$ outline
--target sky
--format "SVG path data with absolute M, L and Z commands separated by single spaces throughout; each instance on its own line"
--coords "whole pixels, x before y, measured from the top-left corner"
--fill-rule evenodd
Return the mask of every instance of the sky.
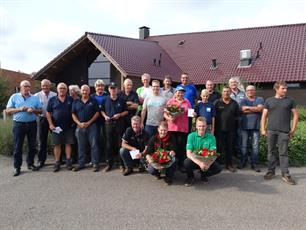
M 138 28 L 142 26 L 150 27 L 150 35 L 156 35 L 229 29 L 300 23 L 306 23 L 306 0 L 0 0 L 0 58 L 1 68 L 28 73 L 37 72 L 86 32 L 93 32 L 127 37 L 138 38 Z

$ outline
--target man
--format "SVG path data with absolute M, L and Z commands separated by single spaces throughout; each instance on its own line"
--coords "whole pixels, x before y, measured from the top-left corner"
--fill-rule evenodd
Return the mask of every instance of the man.
M 208 182 L 207 176 L 211 176 L 219 173 L 222 171 L 221 167 L 218 162 L 215 161 L 210 167 L 194 156 L 193 152 L 201 149 L 206 148 L 209 150 L 216 150 L 216 140 L 214 136 L 206 132 L 206 121 L 204 117 L 198 117 L 196 121 L 196 131 L 189 134 L 188 137 L 186 149 L 187 149 L 187 157 L 184 162 L 185 167 L 187 175 L 187 179 L 184 186 L 191 186 L 194 182 L 194 175 L 193 170 L 200 169 L 201 177 L 202 182 Z M 204 172 L 205 169 L 208 172 Z
M 81 88 L 81 98 L 74 101 L 72 105 L 72 117 L 77 126 L 75 133 L 78 143 L 78 166 L 72 169 L 73 171 L 77 171 L 81 170 L 85 168 L 85 157 L 87 148 L 89 142 L 90 147 L 91 157 L 91 161 L 93 164 L 93 171 L 95 172 L 99 171 L 99 149 L 98 140 L 97 127 L 95 122 L 99 116 L 100 111 L 95 99 L 90 97 L 90 89 L 88 85 L 83 85 Z
M 37 125 L 36 121 L 37 115 L 42 114 L 42 106 L 38 98 L 38 97 L 31 95 L 30 91 L 31 89 L 31 85 L 29 81 L 24 80 L 20 84 L 20 93 L 16 93 L 11 96 L 7 104 L 6 108 L 6 112 L 13 115 L 13 144 L 14 169 L 13 176 L 19 176 L 21 171 L 22 159 L 22 151 L 23 143 L 25 136 L 27 136 L 28 144 L 28 152 L 27 161 L 28 169 L 36 172 L 39 168 L 34 165 L 34 159 L 36 151 L 36 145 Z
M 118 97 L 118 92 L 117 83 L 111 82 L 109 86 L 109 90 L 110 94 L 105 100 L 102 109 L 101 113 L 105 120 L 106 147 L 106 159 L 107 165 L 103 172 L 107 172 L 112 169 L 114 162 L 114 156 L 117 156 L 119 151 L 119 147 L 121 144 L 121 138 L 124 131 L 124 117 L 128 115 L 127 105 L 124 99 Z M 124 169 L 123 162 L 121 162 L 122 172 Z
M 259 138 L 260 120 L 261 114 L 263 107 L 264 101 L 262 97 L 256 97 L 256 88 L 252 85 L 248 85 L 246 88 L 246 98 L 241 100 L 242 118 L 241 122 L 242 142 L 242 155 L 241 160 L 239 166 L 240 169 L 244 168 L 248 160 L 248 153 L 249 141 L 251 138 L 252 157 L 251 166 L 256 172 L 260 172 L 258 165 Z
M 205 85 L 206 91 L 207 89 L 209 94 L 208 101 L 212 103 L 213 103 L 217 100 L 221 98 L 221 94 L 219 92 L 215 91 L 215 86 L 213 81 L 211 80 L 207 80 Z
M 229 79 L 229 86 L 231 90 L 231 92 L 230 97 L 238 103 L 239 107 L 240 109 L 241 107 L 241 102 L 245 97 L 245 93 L 241 88 L 240 90 L 238 86 L 241 85 L 240 81 L 238 77 L 233 77 Z M 237 119 L 236 125 L 235 144 L 235 156 L 238 158 L 240 158 L 242 154 L 241 151 L 241 143 L 242 139 L 241 132 L 241 117 Z
M 167 100 L 162 96 L 160 94 L 160 82 L 157 80 L 153 80 L 152 83 L 153 94 L 149 96 L 148 95 L 144 101 L 143 106 L 143 108 L 141 114 L 141 124 L 142 128 L 144 127 L 146 131 L 149 135 L 150 137 L 156 134 L 159 123 L 163 120 L 164 109 L 166 105 Z M 144 125 L 145 118 L 147 115 L 146 124 Z
M 264 177 L 267 180 L 272 179 L 275 175 L 275 168 L 277 163 L 276 154 L 278 149 L 280 165 L 282 176 L 283 181 L 291 185 L 295 185 L 296 183 L 289 173 L 288 166 L 288 145 L 290 138 L 292 138 L 297 128 L 298 118 L 298 111 L 294 100 L 286 96 L 287 90 L 287 86 L 286 82 L 279 81 L 274 84 L 275 96 L 267 99 L 264 105 L 263 114 L 262 113 L 261 131 L 262 135 L 267 136 L 268 156 L 268 171 Z M 291 128 L 290 129 L 291 118 L 293 115 Z
M 163 82 L 164 87 L 163 87 L 161 91 L 161 95 L 165 97 L 167 100 L 171 99 L 174 95 L 175 91 L 174 93 L 174 88 L 172 86 L 172 80 L 171 76 L 167 75 L 166 75 Z
M 230 89 L 228 86 L 224 86 L 222 92 L 222 98 L 215 102 L 216 118 L 216 134 L 218 146 L 218 151 L 220 151 L 222 155 L 226 157 L 226 167 L 230 172 L 234 172 L 237 170 L 233 166 L 232 158 L 234 142 L 236 128 L 235 124 L 239 116 L 240 111 L 238 103 L 234 100 L 230 98 Z
M 95 93 L 94 93 L 90 96 L 95 99 L 98 105 L 100 112 L 102 109 L 102 105 L 103 105 L 106 98 L 109 94 L 105 91 L 105 84 L 103 80 L 101 79 L 97 79 L 94 85 L 95 87 Z M 96 120 L 98 140 L 100 156 L 100 161 L 102 160 L 102 156 L 104 156 L 105 136 L 105 128 L 104 119 L 100 113 L 99 112 L 99 116 L 97 120 Z
M 152 93 L 152 89 L 150 85 L 150 75 L 148 73 L 144 73 L 141 77 L 141 79 L 143 86 L 138 88 L 136 91 L 137 95 L 138 93 L 140 105 L 139 104 L 137 114 L 141 114 L 142 106 L 143 103 L 145 98 L 148 94 Z
M 41 91 L 35 94 L 39 99 L 42 105 L 42 115 L 41 113 L 39 117 L 38 115 L 37 123 L 38 143 L 38 167 L 40 168 L 44 167 L 47 155 L 47 143 L 49 130 L 49 126 L 48 121 L 46 117 L 46 109 L 49 101 L 52 97 L 56 96 L 56 92 L 50 91 L 51 82 L 47 79 L 43 79 L 41 82 Z
M 128 78 L 124 80 L 123 85 L 123 91 L 120 92 L 119 95 L 120 98 L 126 101 L 128 111 L 128 115 L 126 116 L 125 117 L 125 128 L 130 127 L 131 125 L 131 118 L 136 114 L 139 103 L 139 101 L 138 94 L 132 90 L 133 86 L 133 83 L 131 79 Z
M 128 127 L 123 135 L 122 139 L 122 143 L 120 151 L 120 155 L 124 163 L 126 169 L 123 173 L 124 176 L 130 175 L 133 171 L 133 167 L 135 163 L 139 163 L 140 164 L 140 168 L 138 169 L 142 169 L 140 159 L 144 157 L 145 148 L 148 141 L 149 137 L 145 130 L 141 130 L 141 118 L 138 116 L 133 116 L 131 119 L 131 127 Z M 140 152 L 136 155 L 137 159 L 132 159 L 130 152 L 131 151 L 138 151 Z
M 73 99 L 69 96 L 67 94 L 68 89 L 66 83 L 59 83 L 57 86 L 57 96 L 50 99 L 46 109 L 46 117 L 48 121 L 49 127 L 52 132 L 52 142 L 54 146 L 54 152 L 55 162 L 53 171 L 57 173 L 60 169 L 61 153 L 61 148 L 62 144 L 65 144 L 66 162 L 67 169 L 70 170 L 72 169 L 71 154 L 71 146 L 74 142 L 74 130 L 72 126 L 73 123 L 71 115 Z

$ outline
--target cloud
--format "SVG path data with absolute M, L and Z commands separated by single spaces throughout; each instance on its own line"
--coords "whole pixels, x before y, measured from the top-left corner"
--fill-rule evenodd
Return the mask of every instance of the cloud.
M 16 26 L 12 16 L 9 13 L 4 7 L 0 6 L 0 19 L 1 17 L 0 24 L 0 45 L 3 43 L 5 43 L 7 38 L 14 33 Z

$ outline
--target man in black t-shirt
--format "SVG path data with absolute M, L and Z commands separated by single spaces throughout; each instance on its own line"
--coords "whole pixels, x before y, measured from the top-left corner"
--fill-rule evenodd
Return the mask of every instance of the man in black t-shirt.
M 208 101 L 213 103 L 217 100 L 221 98 L 221 94 L 219 92 L 215 91 L 215 86 L 213 81 L 211 80 L 207 80 L 205 86 L 206 90 L 207 89 L 209 93 Z
M 230 98 L 230 89 L 228 86 L 224 86 L 222 92 L 222 98 L 215 102 L 216 116 L 216 130 L 217 144 L 217 148 L 221 153 L 221 154 L 225 155 L 226 161 L 226 167 L 230 172 L 234 172 L 237 170 L 233 166 L 232 162 L 232 158 L 234 142 L 236 127 L 236 121 L 239 117 L 239 107 L 238 103 L 234 100 Z
M 149 137 L 146 131 L 141 129 L 141 118 L 138 116 L 133 116 L 131 119 L 131 127 L 128 127 L 123 135 L 122 140 L 122 145 L 120 151 L 120 155 L 124 163 L 126 169 L 123 171 L 123 175 L 126 176 L 132 173 L 133 173 L 133 167 L 135 163 L 140 163 L 139 160 L 144 157 L 145 148 L 147 144 Z M 130 151 L 134 151 L 136 156 L 132 158 L 131 155 Z M 142 169 L 142 167 L 139 168 Z
M 267 99 L 264 105 L 261 124 L 261 131 L 262 135 L 267 136 L 268 154 L 268 171 L 264 177 L 264 179 L 272 179 L 275 175 L 275 168 L 277 163 L 276 154 L 278 149 L 282 179 L 287 183 L 292 185 L 296 184 L 295 180 L 290 176 L 288 168 L 288 146 L 289 140 L 294 134 L 297 128 L 298 118 L 298 112 L 294 100 L 286 96 L 287 90 L 287 86 L 286 82 L 280 82 L 282 81 L 274 83 L 275 96 Z M 291 117 L 293 114 L 292 125 L 290 129 Z

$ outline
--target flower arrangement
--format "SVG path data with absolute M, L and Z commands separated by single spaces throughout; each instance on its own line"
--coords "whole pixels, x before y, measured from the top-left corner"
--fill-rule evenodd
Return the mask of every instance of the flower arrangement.
M 177 105 L 171 104 L 173 105 L 167 105 L 164 110 L 164 111 L 168 113 L 172 116 L 177 116 L 181 114 L 182 112 L 183 114 L 185 110 L 184 108 Z
M 158 148 L 151 156 L 153 161 L 152 166 L 158 170 L 170 167 L 174 162 L 175 161 L 174 157 L 170 155 L 170 151 L 165 150 L 161 148 Z
M 202 148 L 202 149 L 197 150 L 193 152 L 194 156 L 199 159 L 207 165 L 209 166 L 206 170 L 210 167 L 220 154 L 215 150 L 210 150 L 206 148 Z

